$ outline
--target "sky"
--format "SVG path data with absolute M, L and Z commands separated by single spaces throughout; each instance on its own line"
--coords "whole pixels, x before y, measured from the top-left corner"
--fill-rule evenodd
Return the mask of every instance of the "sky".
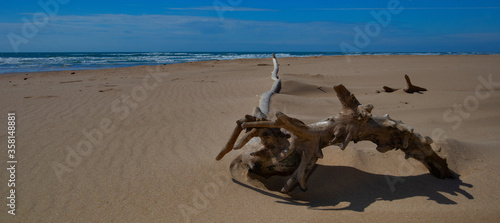
M 500 53 L 500 1 L 482 0 L 360 0 L 355 1 L 335 0 L 310 0 L 306 1 L 284 0 L 265 1 L 247 0 L 151 0 L 134 1 L 130 0 L 26 0 L 22 1 L 1 1 L 0 6 L 0 52 L 250 52 L 254 51 L 267 52 L 467 52 Z

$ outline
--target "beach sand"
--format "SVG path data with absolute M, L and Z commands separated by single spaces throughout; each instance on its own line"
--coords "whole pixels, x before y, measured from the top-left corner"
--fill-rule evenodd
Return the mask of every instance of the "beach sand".
M 251 182 L 233 181 L 229 168 L 230 163 L 241 151 L 233 151 L 217 162 L 215 157 L 228 140 L 237 120 L 252 112 L 262 94 L 271 88 L 272 59 L 257 59 L 198 62 L 179 64 L 98 70 L 47 72 L 0 76 L 1 98 L 0 120 L 3 124 L 0 139 L 4 148 L 0 156 L 4 167 L 1 171 L 0 191 L 3 198 L 0 222 L 291 222 L 472 222 L 498 222 L 500 218 L 500 61 L 499 55 L 451 55 L 447 56 L 354 56 L 348 62 L 344 56 L 297 58 L 279 58 L 282 92 L 271 97 L 271 114 L 279 111 L 310 124 L 340 112 L 340 104 L 332 88 L 335 84 L 343 84 L 364 104 L 374 104 L 373 114 L 381 116 L 386 114 L 411 126 L 420 134 L 434 138 L 433 146 L 440 156 L 446 157 L 450 168 L 460 175 L 459 179 L 438 179 L 429 174 L 423 165 L 414 160 L 405 160 L 401 151 L 377 152 L 371 142 L 350 143 L 345 152 L 334 146 L 323 149 L 324 156 L 308 181 L 308 190 L 304 192 L 297 188 L 288 195 L 278 192 L 282 185 L 277 184 L 266 189 Z M 16 206 L 15 217 L 7 213 L 9 200 L 7 152 L 7 115 L 15 111 L 16 123 Z M 429 89 L 422 93 L 407 94 L 401 90 L 392 93 L 378 92 L 385 86 L 405 88 L 404 74 L 410 75 L 414 84 Z

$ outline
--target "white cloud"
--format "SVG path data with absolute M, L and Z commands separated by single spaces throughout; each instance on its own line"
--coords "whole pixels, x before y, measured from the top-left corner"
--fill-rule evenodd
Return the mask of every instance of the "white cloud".
M 484 9 L 500 9 L 500 7 L 406 7 L 400 6 L 405 10 L 465 10 Z M 393 8 L 311 8 L 309 9 L 299 9 L 302 10 L 315 10 L 322 11 L 320 10 L 329 11 L 353 11 L 374 10 L 395 9 Z
M 214 11 L 222 9 L 228 11 L 243 11 L 247 12 L 266 11 L 278 11 L 276 10 L 261 8 L 254 8 L 242 7 L 222 6 L 201 6 L 201 7 L 181 8 L 166 8 L 169 10 L 176 10 L 191 11 L 189 10 L 196 11 Z

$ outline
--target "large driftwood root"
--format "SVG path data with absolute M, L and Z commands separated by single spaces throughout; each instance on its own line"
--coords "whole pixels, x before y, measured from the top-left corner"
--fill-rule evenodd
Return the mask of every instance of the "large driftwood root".
M 414 158 L 421 162 L 429 171 L 433 175 L 439 178 L 447 178 L 455 176 L 448 168 L 446 160 L 438 156 L 431 147 L 432 140 L 428 137 L 424 137 L 414 131 L 412 127 L 391 118 L 387 115 L 383 116 L 372 116 L 371 112 L 373 108 L 372 104 L 363 105 L 342 85 L 335 85 L 334 89 L 342 106 L 341 112 L 324 120 L 308 125 L 299 120 L 277 111 L 275 120 L 268 120 L 266 115 L 257 106 L 252 115 L 248 115 L 239 120 L 228 142 L 216 158 L 218 160 L 222 159 L 224 155 L 233 150 L 241 149 L 254 138 L 260 139 L 260 144 L 252 151 L 245 151 L 233 160 L 231 167 L 238 165 L 258 175 L 266 177 L 273 175 L 285 175 L 289 176 L 287 181 L 281 190 L 284 193 L 291 192 L 297 185 L 303 190 L 307 189 L 306 182 L 313 170 L 317 160 L 323 157 L 322 148 L 332 145 L 338 145 L 343 151 L 350 141 L 371 141 L 377 145 L 376 149 L 381 152 L 386 152 L 394 149 L 403 151 L 406 158 Z M 247 130 L 238 141 L 238 137 L 243 130 Z
M 252 129 L 248 132 L 266 131 L 272 128 L 275 139 L 263 141 L 261 151 L 270 150 L 274 152 L 255 155 L 259 159 L 255 161 L 248 159 L 247 163 L 242 162 L 249 170 L 257 173 L 262 172 L 269 174 L 289 173 L 294 170 L 286 184 L 281 191 L 285 193 L 289 192 L 297 186 L 306 191 L 306 182 L 318 158 L 322 158 L 321 148 L 331 145 L 337 145 L 344 150 L 350 141 L 371 141 L 377 145 L 377 151 L 384 152 L 395 149 L 399 149 L 404 152 L 407 158 L 411 157 L 420 161 L 428 169 L 430 173 L 439 178 L 453 177 L 453 173 L 448 168 L 446 161 L 437 155 L 432 149 L 430 145 L 433 141 L 428 137 L 424 137 L 414 131 L 412 127 L 391 118 L 387 115 L 383 116 L 372 116 L 371 112 L 373 108 L 371 104 L 365 105 L 360 104 L 354 95 L 349 92 L 343 85 L 336 85 L 334 89 L 343 107 L 339 114 L 319 122 L 306 125 L 302 121 L 288 116 L 280 112 L 276 113 L 276 120 L 259 119 L 248 115 L 246 119 L 238 122 L 238 129 Z M 290 156 L 295 157 L 300 156 L 300 162 L 287 162 L 284 168 L 278 164 Z M 279 129 L 286 129 L 291 135 L 288 145 L 284 140 L 289 136 L 278 133 Z M 245 135 L 240 142 L 234 148 L 240 148 L 249 136 Z M 284 151 L 279 154 L 279 150 Z

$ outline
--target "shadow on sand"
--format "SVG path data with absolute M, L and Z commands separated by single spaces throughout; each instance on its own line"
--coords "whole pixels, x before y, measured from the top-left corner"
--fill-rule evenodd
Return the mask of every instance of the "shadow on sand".
M 322 210 L 350 210 L 360 212 L 364 211 L 367 207 L 379 200 L 388 201 L 396 200 L 414 197 L 425 197 L 439 204 L 458 204 L 442 194 L 447 194 L 455 196 L 462 195 L 469 199 L 475 198 L 461 187 L 472 188 L 472 185 L 462 182 L 459 178 L 453 179 L 439 179 L 429 174 L 414 176 L 401 177 L 368 173 L 352 167 L 340 166 L 331 166 L 317 165 L 315 170 L 308 182 L 308 190 L 304 192 L 297 188 L 289 194 L 289 196 L 277 194 L 286 181 L 286 177 L 272 177 L 268 179 L 252 177 L 264 184 L 267 189 L 276 192 L 271 192 L 251 186 L 233 179 L 235 183 L 265 195 L 279 199 L 277 203 L 305 206 L 313 209 Z

